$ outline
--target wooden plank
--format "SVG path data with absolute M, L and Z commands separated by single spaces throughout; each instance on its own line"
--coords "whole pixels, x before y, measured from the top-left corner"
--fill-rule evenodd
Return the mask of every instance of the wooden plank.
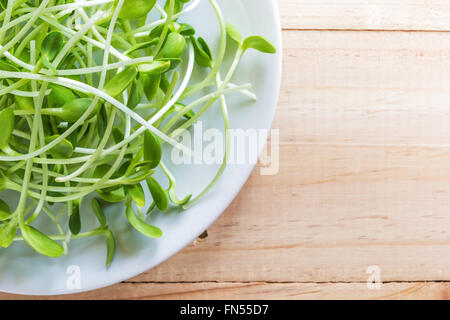
M 450 31 L 450 2 L 443 0 L 383 0 L 371 1 L 349 0 L 278 0 L 283 27 L 287 29 L 346 30 L 427 30 L 431 31 L 435 30 Z
M 315 282 L 340 281 L 365 281 L 367 266 L 379 265 L 384 281 L 450 280 L 450 221 L 449 217 L 450 165 L 450 113 L 448 109 L 450 98 L 450 73 L 448 69 L 450 38 L 448 33 L 344 32 L 285 32 L 286 68 L 296 67 L 284 73 L 283 90 L 274 128 L 281 128 L 281 167 L 277 176 L 260 176 L 257 169 L 237 199 L 211 229 L 209 238 L 196 246 L 191 246 L 164 264 L 138 277 L 134 281 L 296 281 Z
M 274 176 L 260 176 L 258 168 L 232 205 L 210 230 L 208 239 L 190 246 L 168 261 L 128 282 L 101 290 L 61 298 L 116 298 L 243 299 L 398 298 L 449 299 L 449 283 L 432 281 L 450 281 L 450 216 L 450 128 L 449 124 L 450 80 L 449 64 L 450 32 L 318 32 L 313 29 L 449 30 L 450 3 L 440 0 L 379 0 L 376 7 L 354 0 L 279 0 L 284 31 L 285 59 L 283 89 L 274 127 L 281 129 L 280 172 Z M 368 290 L 366 284 L 368 266 L 379 266 L 382 290 Z M 0 299 L 18 297 L 0 293 Z
M 450 294 L 450 283 L 391 283 L 383 284 L 380 289 L 368 289 L 366 284 L 362 283 L 283 283 L 207 283 L 123 283 L 101 290 L 80 294 L 71 295 L 70 299 L 143 299 L 174 300 L 192 299 L 196 300 L 205 299 L 223 299 L 227 300 L 244 299 L 261 299 L 265 300 L 274 299 L 296 300 L 301 299 L 429 299 L 448 299 Z M 5 295 L 0 293 L 0 299 L 29 299 L 33 297 Z M 39 299 L 65 299 L 69 296 L 60 296 L 58 297 L 39 297 Z

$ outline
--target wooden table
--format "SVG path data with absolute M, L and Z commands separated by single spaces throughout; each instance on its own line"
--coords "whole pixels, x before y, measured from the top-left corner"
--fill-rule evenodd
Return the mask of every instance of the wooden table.
M 256 170 L 231 206 L 209 231 L 208 239 L 190 246 L 162 265 L 133 279 L 102 290 L 72 296 L 68 298 L 201 299 L 238 299 L 405 298 L 449 298 L 450 291 L 450 141 L 450 2 L 439 0 L 379 0 L 375 6 L 364 0 L 279 0 L 282 18 L 285 52 L 283 87 L 274 127 L 280 129 L 280 172 L 274 176 L 263 176 Z M 378 273 L 382 287 L 367 284 L 368 271 Z M 10 295 L 0 294 L 0 298 L 18 298 Z

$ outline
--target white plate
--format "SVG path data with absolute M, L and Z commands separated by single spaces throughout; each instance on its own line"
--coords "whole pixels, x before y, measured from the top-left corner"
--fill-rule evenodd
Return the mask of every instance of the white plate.
M 163 214 L 156 214 L 150 221 L 163 230 L 164 236 L 157 240 L 148 239 L 129 227 L 123 213 L 124 208 L 120 205 L 108 209 L 111 228 L 116 235 L 117 249 L 115 258 L 109 270 L 104 267 L 106 248 L 102 237 L 71 241 L 69 256 L 55 259 L 40 256 L 23 243 L 15 242 L 9 250 L 0 249 L 0 291 L 19 294 L 46 295 L 64 294 L 80 292 L 105 287 L 133 277 L 159 264 L 189 244 L 213 223 L 227 207 L 239 192 L 253 169 L 253 163 L 245 165 L 230 165 L 220 182 L 199 204 L 184 212 L 174 211 Z M 282 55 L 281 30 L 276 0 L 219 0 L 226 20 L 237 26 L 244 36 L 259 35 L 266 37 L 277 47 L 278 53 L 274 55 L 262 54 L 253 50 L 247 52 L 233 81 L 235 83 L 251 82 L 259 100 L 251 103 L 242 95 L 234 94 L 228 98 L 232 128 L 270 130 L 280 89 Z M 171 166 L 177 178 L 180 197 L 190 192 L 198 192 L 213 175 L 217 167 L 205 165 L 194 165 L 190 166 Z M 217 42 L 218 36 L 217 21 L 208 1 L 202 0 L 198 8 L 187 15 L 183 20 L 195 26 L 199 34 L 213 43 Z M 72 271 L 71 266 L 80 271 L 81 289 L 71 290 L 67 284 Z M 215 108 L 205 116 L 204 127 L 222 127 Z M 89 199 L 81 209 L 89 216 Z M 87 225 L 93 221 L 83 221 Z M 40 227 L 45 223 L 42 218 Z M 3 193 L 2 198 L 9 197 Z

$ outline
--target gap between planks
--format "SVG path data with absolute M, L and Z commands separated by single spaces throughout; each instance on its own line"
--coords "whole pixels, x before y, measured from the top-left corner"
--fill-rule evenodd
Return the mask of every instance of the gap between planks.
M 450 33 L 450 30 L 423 30 L 419 29 L 415 30 L 401 29 L 362 29 L 340 28 L 332 28 L 328 29 L 312 28 L 293 28 L 289 27 L 289 28 L 282 27 L 282 30 L 286 32 L 387 32 L 392 33 L 396 32 L 403 33 Z

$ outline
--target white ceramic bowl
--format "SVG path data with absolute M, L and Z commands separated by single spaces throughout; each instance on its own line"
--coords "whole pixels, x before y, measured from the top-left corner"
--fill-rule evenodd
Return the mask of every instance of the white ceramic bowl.
M 149 239 L 130 228 L 123 214 L 123 204 L 108 209 L 109 223 L 117 239 L 117 252 L 111 267 L 107 269 L 104 264 L 106 251 L 104 241 L 101 237 L 79 240 L 73 240 L 70 244 L 70 252 L 68 256 L 56 259 L 40 256 L 22 242 L 14 243 L 8 250 L 0 249 L 0 291 L 20 294 L 43 295 L 68 294 L 105 287 L 133 277 L 159 264 L 189 244 L 213 223 L 227 207 L 239 192 L 254 167 L 251 163 L 243 165 L 230 165 L 216 187 L 195 206 L 184 212 L 176 210 L 153 216 L 150 222 L 163 230 L 164 236 L 157 240 Z M 239 94 L 233 94 L 228 99 L 232 128 L 270 130 L 277 103 L 281 79 L 282 44 L 281 39 L 281 30 L 276 0 L 218 0 L 226 20 L 237 26 L 243 36 L 256 35 L 264 36 L 274 44 L 278 51 L 276 55 L 267 55 L 251 50 L 244 56 L 233 82 L 240 84 L 250 82 L 254 85 L 252 90 L 258 95 L 258 102 L 253 102 Z M 200 165 L 182 166 L 171 165 L 177 179 L 179 196 L 200 191 L 215 173 L 217 166 Z M 202 0 L 198 8 L 186 15 L 182 20 L 195 26 L 199 34 L 215 44 L 218 38 L 218 27 L 214 12 L 207 0 Z M 217 105 L 205 117 L 203 121 L 205 128 L 210 127 L 222 128 Z M 79 290 L 72 290 L 66 285 L 71 272 L 70 266 L 76 266 L 80 271 L 81 286 Z M 88 198 L 82 208 L 85 225 L 93 224 Z M 37 222 L 40 229 L 46 230 L 46 220 L 40 218 Z M 1 198 L 9 197 L 10 193 L 6 193 Z

